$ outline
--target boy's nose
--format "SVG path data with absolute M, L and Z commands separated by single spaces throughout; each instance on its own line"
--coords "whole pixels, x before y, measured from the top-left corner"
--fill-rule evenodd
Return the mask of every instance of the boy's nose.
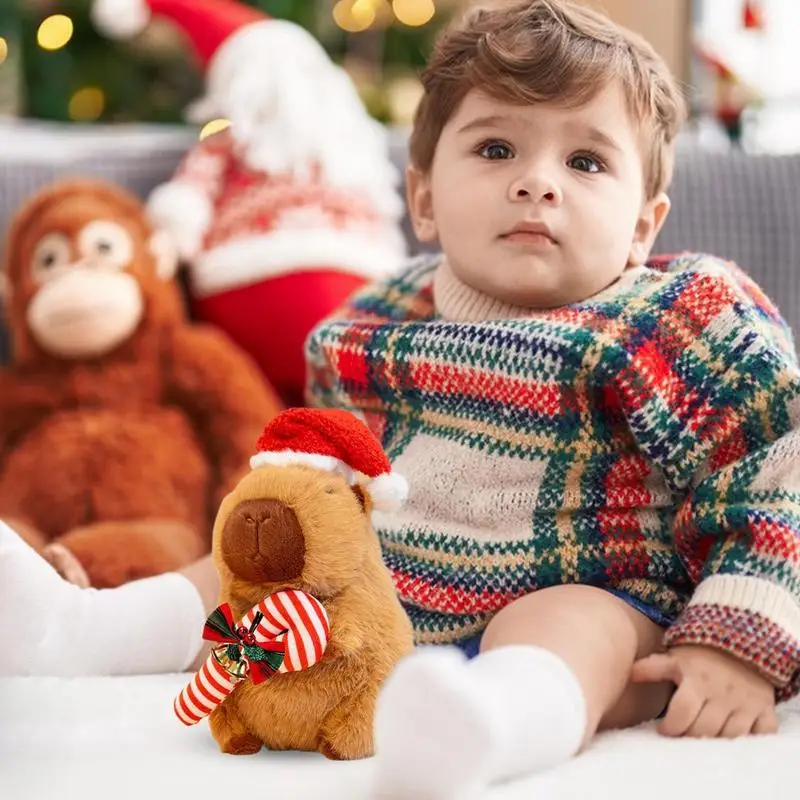
M 235 508 L 226 522 L 222 533 L 221 552 L 224 562 L 238 578 L 255 583 L 270 583 L 294 580 L 301 575 L 305 558 L 305 541 L 301 527 L 293 510 L 282 502 L 270 499 L 245 500 Z
M 509 199 L 513 202 L 543 202 L 548 204 L 559 205 L 563 198 L 560 186 L 551 178 L 544 174 L 530 171 L 515 180 L 509 188 Z

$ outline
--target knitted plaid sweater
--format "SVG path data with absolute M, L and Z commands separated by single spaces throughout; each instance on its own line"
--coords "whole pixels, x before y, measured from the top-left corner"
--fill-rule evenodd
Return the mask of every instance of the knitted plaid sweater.
M 502 305 L 460 283 L 439 257 L 418 260 L 396 277 L 358 293 L 342 313 L 320 325 L 308 338 L 308 400 L 312 405 L 347 408 L 362 415 L 380 439 L 396 471 L 407 477 L 411 495 L 401 512 L 374 515 L 385 558 L 421 643 L 453 642 L 481 630 L 496 611 L 528 592 L 568 582 L 621 589 L 676 619 L 666 633 L 667 645 L 700 644 L 721 648 L 753 664 L 775 684 L 780 699 L 800 692 L 800 374 L 790 335 L 776 309 L 753 282 L 733 265 L 705 255 L 686 255 L 625 273 L 615 285 L 581 304 L 537 312 Z

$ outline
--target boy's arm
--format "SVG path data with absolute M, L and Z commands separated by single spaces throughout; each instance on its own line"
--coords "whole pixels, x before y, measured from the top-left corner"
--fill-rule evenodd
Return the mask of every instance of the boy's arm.
M 666 634 L 667 647 L 691 644 L 715 647 L 748 662 L 775 685 L 782 697 L 800 690 L 800 368 L 776 309 L 747 278 L 714 259 L 708 259 L 678 278 L 668 290 L 655 294 L 631 316 L 630 332 L 612 369 L 614 394 L 639 445 L 661 469 L 679 501 L 674 522 L 675 544 L 697 589 L 683 613 Z
M 381 369 L 383 358 L 391 347 L 391 331 L 401 324 L 419 318 L 431 302 L 420 285 L 420 279 L 430 267 L 428 262 L 417 261 L 397 275 L 370 285 L 359 291 L 341 308 L 316 327 L 306 340 L 306 402 L 309 406 L 346 409 L 360 415 L 380 440 L 384 427 L 386 409 L 381 384 Z

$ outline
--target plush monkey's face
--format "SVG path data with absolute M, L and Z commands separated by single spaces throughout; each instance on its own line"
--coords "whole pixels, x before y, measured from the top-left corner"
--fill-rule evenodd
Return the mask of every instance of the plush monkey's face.
M 175 263 L 150 235 L 141 210 L 130 198 L 109 188 L 87 187 L 85 191 L 53 196 L 19 222 L 9 244 L 8 282 L 14 309 L 23 314 L 27 332 L 43 351 L 60 358 L 83 359 L 104 356 L 134 334 L 143 320 L 149 286 L 158 278 L 171 278 Z

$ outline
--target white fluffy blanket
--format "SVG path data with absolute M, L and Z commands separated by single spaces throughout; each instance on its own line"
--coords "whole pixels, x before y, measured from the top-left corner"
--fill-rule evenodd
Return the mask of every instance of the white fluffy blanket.
M 205 722 L 187 730 L 172 714 L 172 699 L 187 681 L 187 675 L 65 680 L 47 679 L 0 679 L 0 798 L 23 800 L 46 798 L 93 800 L 164 797 L 253 800 L 356 800 L 368 798 L 373 761 L 334 763 L 314 754 L 261 752 L 258 756 L 238 757 L 220 755 Z M 633 731 L 602 735 L 582 756 L 551 772 L 491 789 L 485 800 L 701 800 L 746 800 L 800 797 L 800 701 L 781 707 L 782 729 L 780 735 L 733 741 L 664 740 L 649 725 Z

